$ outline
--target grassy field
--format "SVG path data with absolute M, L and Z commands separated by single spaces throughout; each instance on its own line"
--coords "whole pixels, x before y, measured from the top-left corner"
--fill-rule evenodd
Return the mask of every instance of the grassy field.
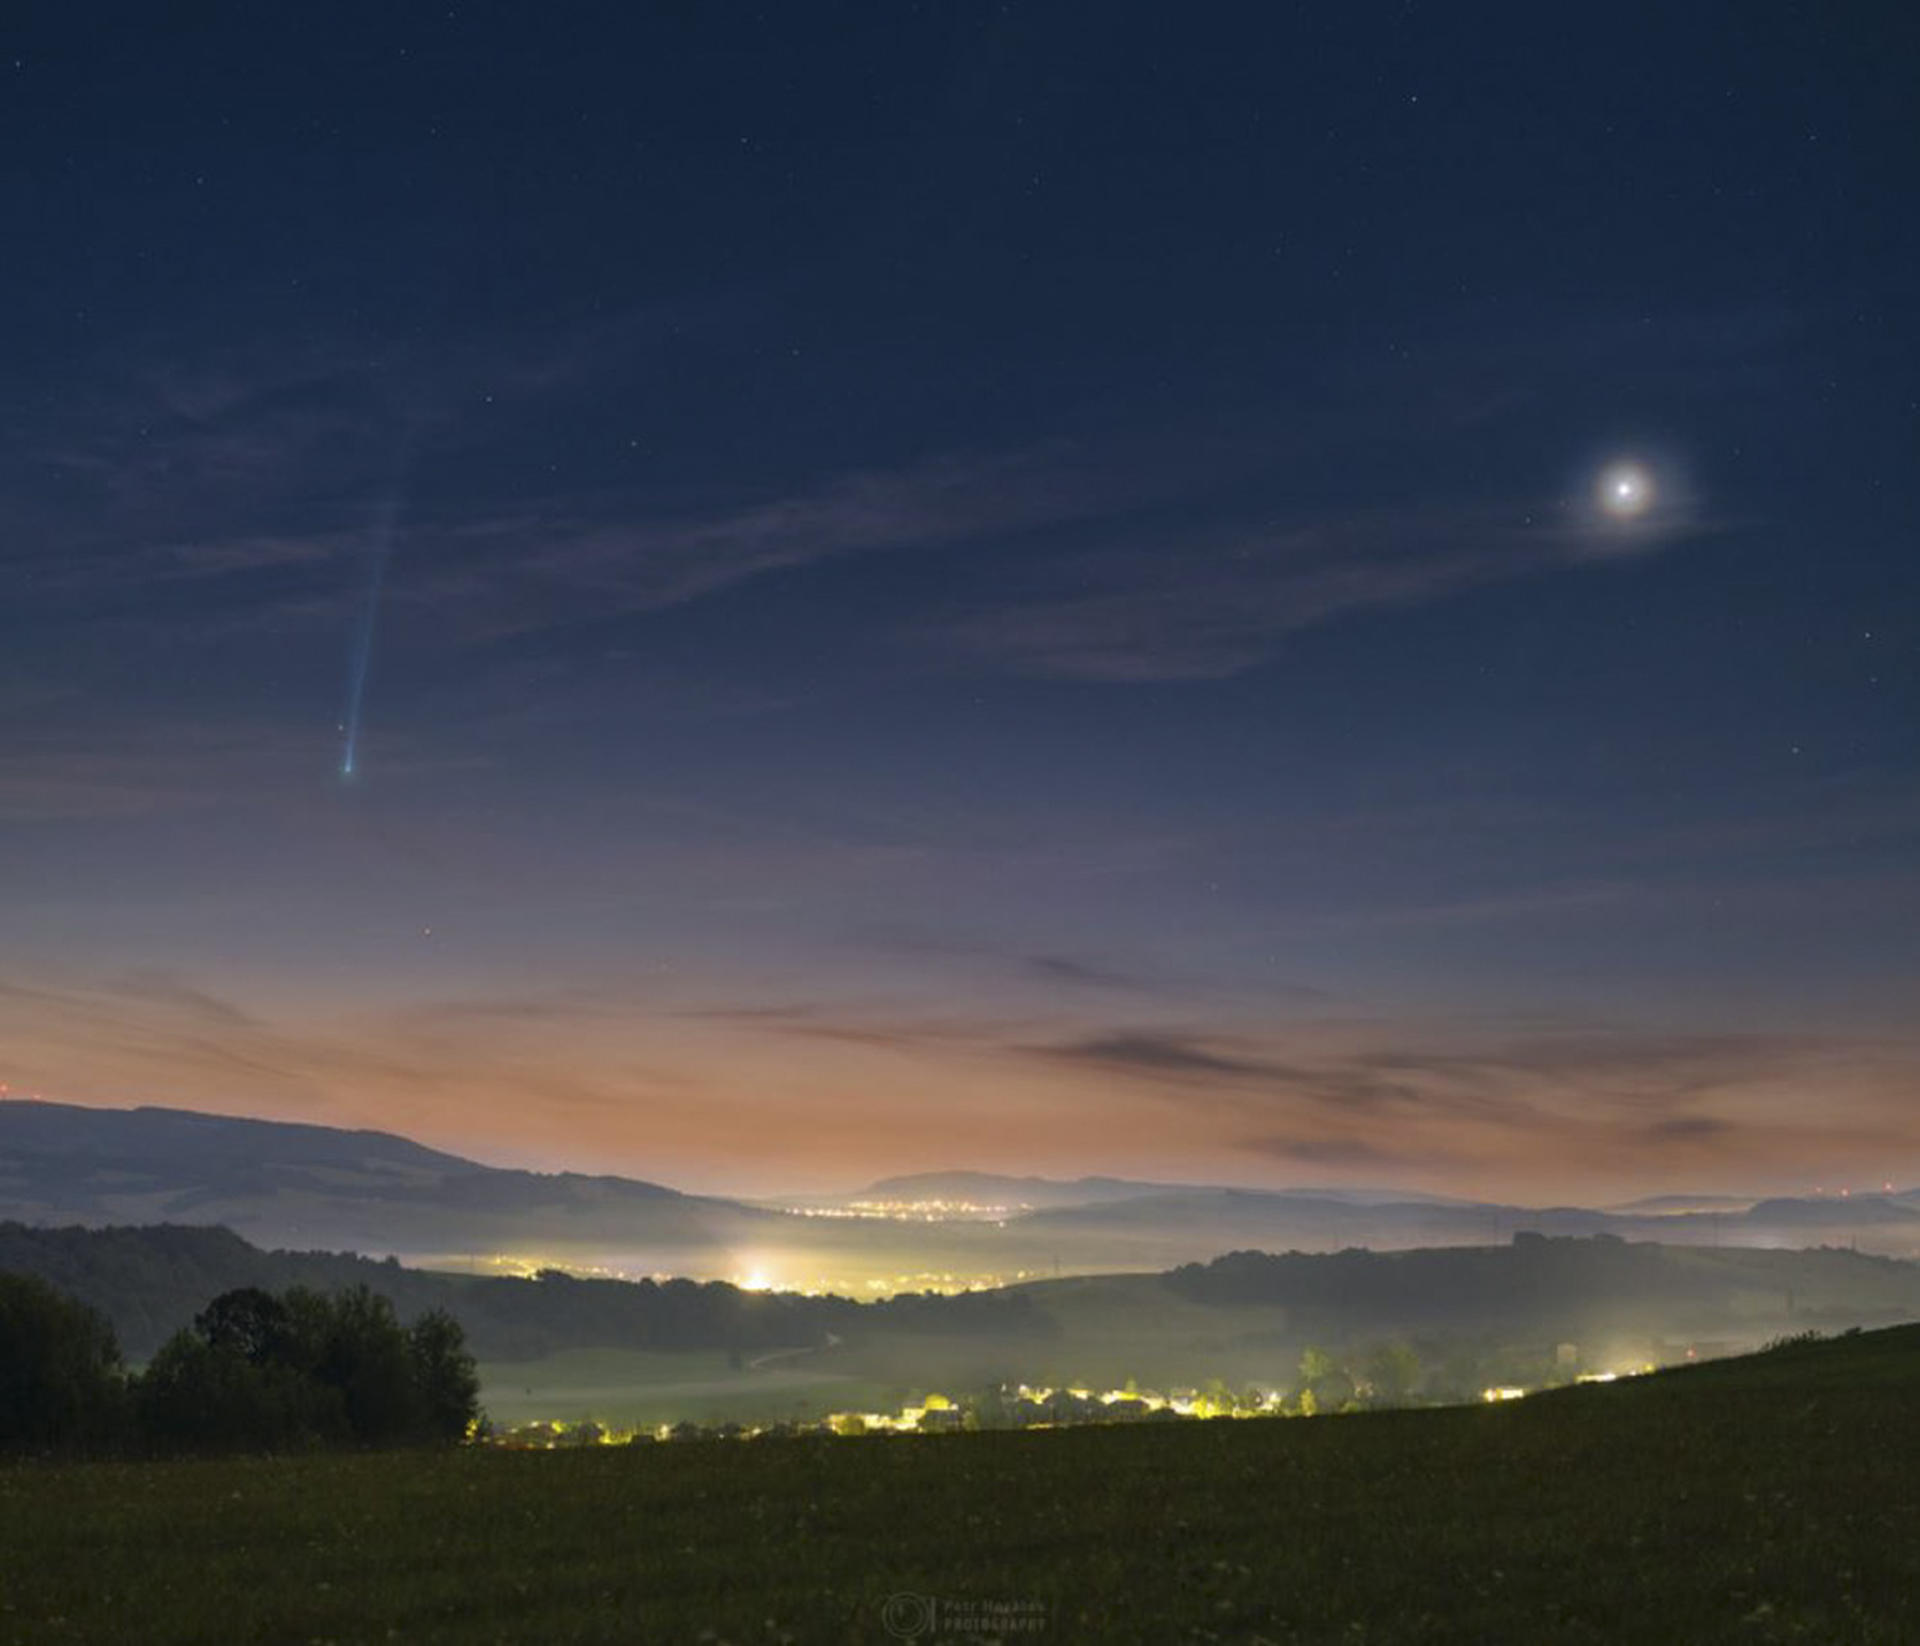
M 587 1419 L 624 1429 L 682 1421 L 758 1423 L 813 1420 L 837 1410 L 862 1410 L 899 1404 L 900 1392 L 896 1387 L 820 1368 L 814 1356 L 774 1357 L 765 1365 L 732 1367 L 723 1353 L 661 1353 L 613 1349 L 568 1350 L 535 1361 L 482 1364 L 482 1403 L 493 1422 L 504 1427 L 535 1421 L 574 1422 Z
M 895 1439 L 708 1442 L 548 1453 L 477 1452 L 137 1465 L 16 1466 L 0 1472 L 0 1641 L 245 1642 L 315 1641 L 826 1642 L 987 1639 L 1092 1642 L 1915 1642 L 1920 1623 L 1920 1327 L 1493 1407 L 1344 1417 Z

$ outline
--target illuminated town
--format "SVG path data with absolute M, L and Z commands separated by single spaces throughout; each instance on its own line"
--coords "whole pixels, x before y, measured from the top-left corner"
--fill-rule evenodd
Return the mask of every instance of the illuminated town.
M 1028 1203 L 994 1204 L 942 1199 L 890 1200 L 855 1199 L 831 1205 L 783 1205 L 780 1209 L 795 1215 L 813 1218 L 877 1220 L 924 1223 L 961 1222 L 990 1222 L 1001 1226 L 1010 1218 L 1034 1210 Z
M 781 1291 L 811 1297 L 842 1297 L 883 1299 L 905 1294 L 930 1293 L 948 1295 L 995 1290 L 1043 1277 L 1043 1271 L 1025 1268 L 1002 1271 L 919 1270 L 880 1274 L 864 1271 L 848 1273 L 804 1272 L 791 1260 L 772 1258 L 709 1277 L 751 1292 Z M 572 1256 L 521 1253 L 409 1254 L 405 1260 L 414 1266 L 448 1272 L 503 1278 L 531 1279 L 557 1272 L 583 1279 L 666 1282 L 686 1277 L 683 1272 L 644 1268 L 607 1261 L 584 1261 Z M 822 1212 L 806 1215 L 835 1216 L 842 1214 Z
M 1086 1387 L 1055 1388 L 1021 1384 L 966 1403 L 935 1392 L 892 1411 L 842 1411 L 805 1423 L 695 1425 L 689 1422 L 632 1428 L 609 1427 L 590 1420 L 572 1423 L 536 1422 L 477 1437 L 496 1445 L 534 1449 L 583 1444 L 615 1445 L 700 1438 L 748 1439 L 808 1434 L 848 1437 L 872 1435 L 921 1435 L 991 1427 L 1040 1429 L 1085 1424 L 1152 1420 L 1235 1418 L 1313 1414 L 1310 1393 L 1304 1409 L 1297 1402 L 1290 1410 L 1281 1391 L 1251 1390 L 1237 1396 L 1228 1391 L 1179 1390 L 1166 1394 L 1134 1388 L 1095 1391 Z
M 623 1427 L 591 1420 L 531 1422 L 477 1430 L 473 1438 L 484 1444 L 533 1450 L 582 1445 L 619 1445 L 709 1439 L 751 1440 L 809 1435 L 843 1437 L 938 1434 L 985 1429 L 1041 1429 L 1131 1422 L 1312 1417 L 1370 1409 L 1361 1398 L 1350 1398 L 1337 1407 L 1323 1407 L 1309 1386 L 1293 1391 L 1255 1385 L 1236 1392 L 1217 1380 L 1205 1388 L 1177 1388 L 1165 1393 L 1136 1386 L 1099 1390 L 1084 1386 L 1005 1385 L 982 1396 L 958 1399 L 935 1391 L 892 1410 L 840 1410 L 806 1421 L 694 1423 L 690 1421 Z M 1567 1382 L 1539 1386 L 1493 1385 L 1481 1391 L 1482 1404 L 1508 1404 Z M 1656 1371 L 1654 1363 L 1629 1369 L 1579 1373 L 1569 1380 L 1574 1385 L 1609 1384 Z

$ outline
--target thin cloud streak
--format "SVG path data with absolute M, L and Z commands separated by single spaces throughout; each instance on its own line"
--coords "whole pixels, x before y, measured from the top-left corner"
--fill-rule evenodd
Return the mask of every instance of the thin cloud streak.
M 1075 586 L 1074 592 L 1017 597 L 928 632 L 957 654 L 1015 672 L 1119 683 L 1220 679 L 1267 662 L 1286 636 L 1370 610 L 1388 610 L 1448 599 L 1478 587 L 1593 563 L 1654 554 L 1719 529 L 1682 501 L 1644 523 L 1629 537 L 1551 501 L 1465 509 L 1415 506 L 1396 511 L 1329 511 L 1321 518 L 1263 533 L 1209 537 L 1168 529 L 1169 548 L 1110 550 L 1092 562 L 1069 563 L 1053 581 Z

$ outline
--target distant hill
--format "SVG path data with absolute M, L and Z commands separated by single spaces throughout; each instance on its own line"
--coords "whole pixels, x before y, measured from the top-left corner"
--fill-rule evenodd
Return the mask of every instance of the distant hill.
M 371 1184 L 482 1171 L 474 1162 L 431 1149 L 394 1134 L 370 1130 L 350 1130 L 149 1106 L 126 1110 L 93 1108 L 47 1102 L 14 1100 L 0 1104 L 0 1147 L 16 1162 L 30 1161 L 44 1170 L 70 1165 L 79 1177 L 150 1177 L 184 1169 L 211 1175 L 253 1172 L 273 1162 L 290 1169 L 354 1173 Z
M 1099 1240 L 1114 1252 L 1134 1252 L 1141 1267 L 1164 1268 L 1190 1259 L 1194 1244 L 1203 1238 L 1217 1250 L 1238 1249 L 1323 1251 L 1349 1247 L 1392 1249 L 1417 1246 L 1500 1243 L 1519 1230 L 1570 1235 L 1610 1233 L 1662 1238 L 1647 1223 L 1576 1208 L 1539 1209 L 1463 1202 L 1344 1200 L 1316 1191 L 1262 1191 L 1231 1189 L 1179 1189 L 1100 1204 L 1058 1207 L 1034 1212 L 1024 1221 L 1030 1232 L 1060 1239 Z
M 957 1170 L 908 1174 L 879 1179 L 845 1200 L 876 1202 L 942 1202 L 1025 1209 L 1100 1203 L 1168 1192 L 1168 1185 L 1098 1176 L 1064 1180 Z
M 1704 1211 L 1720 1212 L 1744 1211 L 1753 1205 L 1757 1197 L 1713 1194 L 1692 1194 L 1676 1193 L 1647 1196 L 1604 1209 L 1621 1214 L 1661 1214 Z
M 616 1177 L 493 1168 L 386 1133 L 210 1115 L 163 1108 L 112 1110 L 33 1102 L 0 1101 L 0 1215 L 34 1223 L 192 1222 L 224 1225 L 275 1243 L 348 1247 L 371 1252 L 442 1252 L 512 1250 L 547 1241 L 597 1240 L 680 1258 L 730 1246 L 767 1215 L 731 1202 L 687 1196 L 654 1183 Z
M 1253 1191 L 1214 1186 L 1087 1176 L 1068 1180 L 957 1170 L 898 1175 L 881 1179 L 843 1200 L 877 1202 L 946 1202 L 1029 1210 L 1045 1210 L 1171 1196 L 1273 1192 L 1306 1196 L 1343 1205 L 1368 1205 L 1397 1202 L 1447 1203 L 1450 1198 L 1405 1191 L 1343 1187 L 1280 1191 Z
M 1750 1221 L 1794 1228 L 1848 1228 L 1865 1224 L 1913 1224 L 1920 1228 L 1920 1212 L 1904 1197 L 1874 1194 L 1845 1197 L 1771 1198 L 1756 1202 L 1745 1215 Z
M 493 1255 L 636 1275 L 742 1278 L 759 1271 L 786 1287 L 868 1294 L 1050 1274 L 1160 1271 L 1237 1249 L 1323 1251 L 1501 1243 L 1519 1231 L 1696 1245 L 1850 1245 L 1895 1256 L 1920 1256 L 1920 1195 L 1907 1194 L 1768 1199 L 1745 1209 L 1614 1210 L 1486 1204 L 1362 1188 L 1263 1190 L 1168 1184 L 1098 1176 L 1067 1180 L 965 1171 L 891 1176 L 852 1199 L 913 1201 L 944 1200 L 1016 1208 L 1003 1218 L 954 1221 L 817 1214 L 851 1209 L 828 1198 L 793 1210 L 678 1192 L 654 1182 L 572 1172 L 544 1173 L 488 1166 L 390 1134 L 150 1108 L 107 1110 L 0 1100 L 0 1217 L 34 1225 L 187 1223 L 228 1226 L 262 1247 L 345 1250 L 451 1267 Z
M 1778 1198 L 1716 1211 L 1637 1212 L 1427 1200 L 1363 1202 L 1333 1198 L 1319 1191 L 1262 1191 L 1227 1189 L 1180 1189 L 1098 1203 L 1036 1209 L 1022 1221 L 1029 1233 L 1062 1239 L 1100 1239 L 1116 1254 L 1130 1252 L 1140 1267 L 1166 1267 L 1188 1259 L 1174 1252 L 1203 1229 L 1218 1247 L 1318 1251 L 1348 1246 L 1383 1250 L 1500 1242 L 1521 1231 L 1563 1236 L 1614 1235 L 1625 1239 L 1678 1244 L 1761 1246 L 1850 1243 L 1891 1256 L 1920 1256 L 1920 1211 L 1903 1196 Z
M 0 1222 L 0 1272 L 31 1273 L 95 1307 L 111 1321 L 125 1353 L 143 1359 L 219 1294 L 240 1287 L 338 1289 L 362 1285 L 390 1299 L 406 1319 L 432 1308 L 446 1308 L 460 1320 L 476 1353 L 487 1359 L 526 1359 L 575 1348 L 775 1350 L 812 1347 L 873 1332 L 979 1334 L 1018 1339 L 1045 1326 L 1030 1297 L 1016 1293 L 904 1298 L 873 1303 L 741 1290 L 723 1282 L 584 1279 L 553 1270 L 532 1278 L 468 1276 L 427 1271 L 342 1253 L 265 1251 L 221 1227 L 36 1228 Z
M 1910 1319 L 1920 1315 L 1920 1264 L 1832 1249 L 1685 1248 L 1622 1241 L 1614 1237 L 1558 1238 L 1522 1233 L 1506 1245 L 1316 1255 L 1237 1252 L 1166 1275 L 1167 1288 L 1192 1301 L 1230 1307 L 1279 1305 L 1305 1320 L 1333 1323 L 1352 1317 L 1403 1329 L 1425 1326 L 1479 1329 L 1518 1323 L 1583 1331 L 1637 1325 L 1700 1335 L 1799 1324 L 1800 1328 Z

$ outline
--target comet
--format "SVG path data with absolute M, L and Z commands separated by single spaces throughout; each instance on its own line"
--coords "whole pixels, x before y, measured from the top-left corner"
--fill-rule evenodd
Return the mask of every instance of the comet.
M 374 519 L 369 555 L 369 571 L 366 598 L 350 647 L 346 707 L 339 725 L 343 740 L 339 774 L 342 780 L 353 780 L 359 768 L 364 704 L 385 580 L 400 526 L 404 482 L 411 454 L 412 432 L 403 445 L 396 484 Z

